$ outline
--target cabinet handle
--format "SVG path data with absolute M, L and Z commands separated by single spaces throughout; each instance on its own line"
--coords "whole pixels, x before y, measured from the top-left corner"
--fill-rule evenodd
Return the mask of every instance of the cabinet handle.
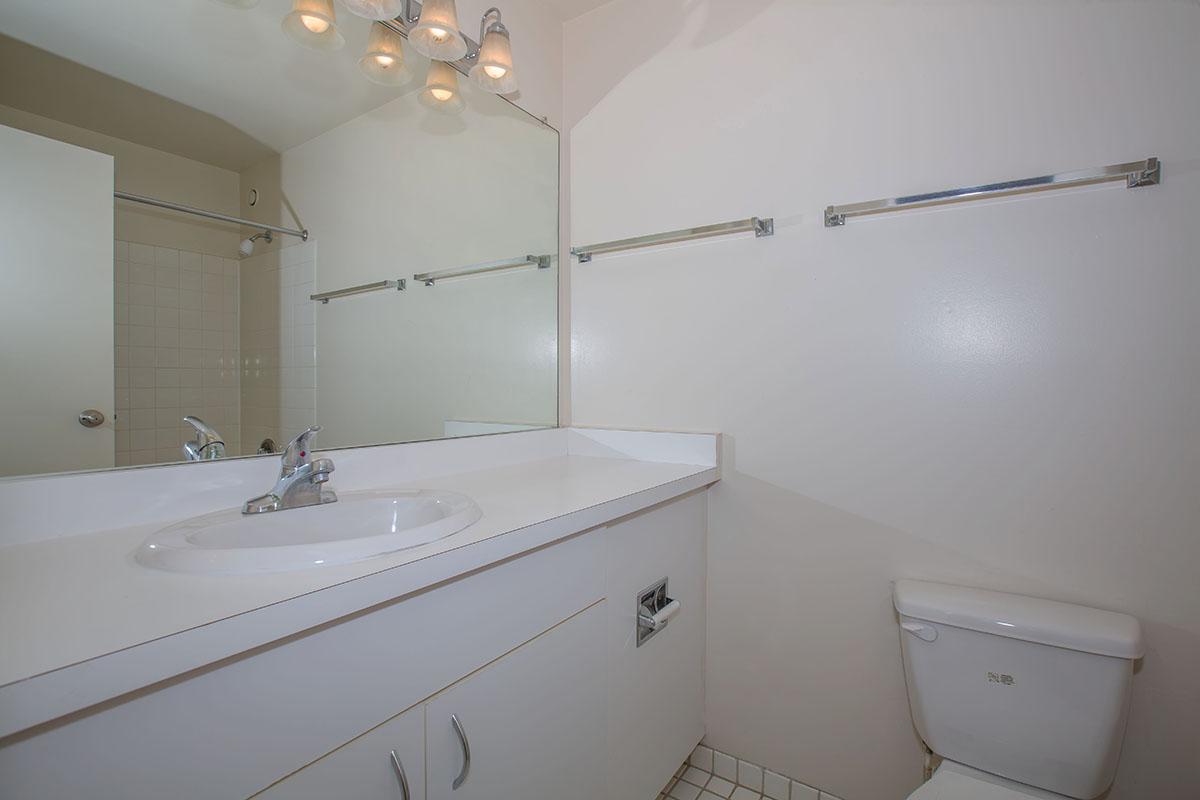
M 459 739 L 463 754 L 464 762 L 460 773 L 455 779 L 452 784 L 452 790 L 457 790 L 468 778 L 471 766 L 471 753 L 468 740 L 462 725 L 457 716 L 452 714 L 451 721 L 454 729 Z
M 394 749 L 390 753 L 391 761 L 397 776 L 400 786 L 402 794 L 401 800 L 411 800 L 409 786 L 406 775 L 401 762 Z

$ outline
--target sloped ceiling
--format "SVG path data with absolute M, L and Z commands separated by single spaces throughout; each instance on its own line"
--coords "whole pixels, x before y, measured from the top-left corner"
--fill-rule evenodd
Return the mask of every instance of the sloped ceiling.
M 0 34 L 0 104 L 226 169 L 238 171 L 264 160 L 277 152 L 222 119 Z
M 562 20 L 568 21 L 598 7 L 606 4 L 613 0 L 541 0 L 548 6 L 554 7 Z
M 329 54 L 297 46 L 280 31 L 280 22 L 291 9 L 291 0 L 262 0 L 256 8 L 242 11 L 211 0 L 123 0 L 99 3 L 92 0 L 1 0 L 0 33 L 56 56 L 58 60 L 8 42 L 2 80 L 6 93 L 34 113 L 55 109 L 54 118 L 74 114 L 84 128 L 116 127 L 124 132 L 101 131 L 180 154 L 193 153 L 200 161 L 238 163 L 252 157 L 255 147 L 282 152 L 413 89 L 380 87 L 361 78 L 356 61 L 365 49 L 370 21 L 342 12 L 337 20 L 347 43 L 343 49 Z M 154 129 L 156 113 L 118 121 L 103 105 L 111 100 L 119 109 L 134 96 L 152 106 L 172 102 L 195 111 L 162 129 Z M 69 61 L 82 65 L 93 72 L 71 77 Z M 424 62 L 413 54 L 414 73 L 423 74 Z M 229 156 L 213 155 L 219 144 L 231 148 Z

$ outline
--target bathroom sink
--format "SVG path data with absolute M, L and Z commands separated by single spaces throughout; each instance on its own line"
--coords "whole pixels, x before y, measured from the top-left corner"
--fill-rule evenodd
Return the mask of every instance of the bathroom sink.
M 453 535 L 477 521 L 483 515 L 474 501 L 463 495 L 446 491 L 394 490 L 341 493 L 336 503 L 244 516 L 239 509 L 223 510 L 177 522 L 152 534 L 136 551 L 136 562 L 151 568 L 197 574 L 234 575 L 293 570 L 351 562 L 408 549 Z

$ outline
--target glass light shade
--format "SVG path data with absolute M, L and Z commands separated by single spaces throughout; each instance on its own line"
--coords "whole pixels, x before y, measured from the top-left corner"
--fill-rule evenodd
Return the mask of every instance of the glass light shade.
M 440 112 L 450 114 L 460 113 L 465 106 L 458 84 L 458 74 L 455 69 L 445 62 L 431 61 L 425 84 L 419 95 L 419 100 L 423 105 Z
M 477 63 L 470 69 L 470 76 L 481 89 L 496 94 L 505 94 L 517 91 L 517 83 L 513 67 L 510 37 L 506 29 L 495 26 L 484 35 Z
M 332 0 L 293 0 L 293 11 L 284 18 L 281 26 L 284 32 L 295 41 L 309 48 L 326 51 L 339 50 L 344 44 L 344 38 L 338 30 Z
M 409 33 L 409 41 L 418 52 L 433 60 L 442 61 L 455 61 L 464 57 L 468 51 L 468 46 L 459 29 L 455 4 L 454 0 L 425 0 L 418 23 Z
M 405 0 L 340 0 L 346 9 L 355 15 L 368 19 L 380 21 L 393 19 L 401 15 Z
M 375 83 L 386 86 L 397 86 L 408 82 L 412 76 L 411 72 L 405 64 L 400 35 L 381 23 L 376 21 L 371 26 L 367 50 L 358 63 L 361 70 L 368 79 Z

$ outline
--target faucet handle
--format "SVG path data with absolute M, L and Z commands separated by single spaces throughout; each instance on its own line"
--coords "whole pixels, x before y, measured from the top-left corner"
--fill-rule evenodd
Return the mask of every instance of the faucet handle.
M 194 416 L 190 415 L 183 417 L 183 422 L 191 426 L 197 432 L 197 439 L 202 446 L 215 442 L 223 442 L 222 438 L 218 432 L 201 419 Z
M 183 421 L 192 427 L 196 432 L 196 438 L 184 444 L 183 449 L 185 457 L 188 461 L 213 460 L 224 457 L 225 444 L 221 435 L 213 428 L 199 418 L 191 415 L 183 417 Z
M 322 428 L 318 425 L 314 425 L 298 435 L 285 447 L 282 456 L 282 469 L 285 474 L 289 474 L 311 460 L 310 443 L 313 438 Z

